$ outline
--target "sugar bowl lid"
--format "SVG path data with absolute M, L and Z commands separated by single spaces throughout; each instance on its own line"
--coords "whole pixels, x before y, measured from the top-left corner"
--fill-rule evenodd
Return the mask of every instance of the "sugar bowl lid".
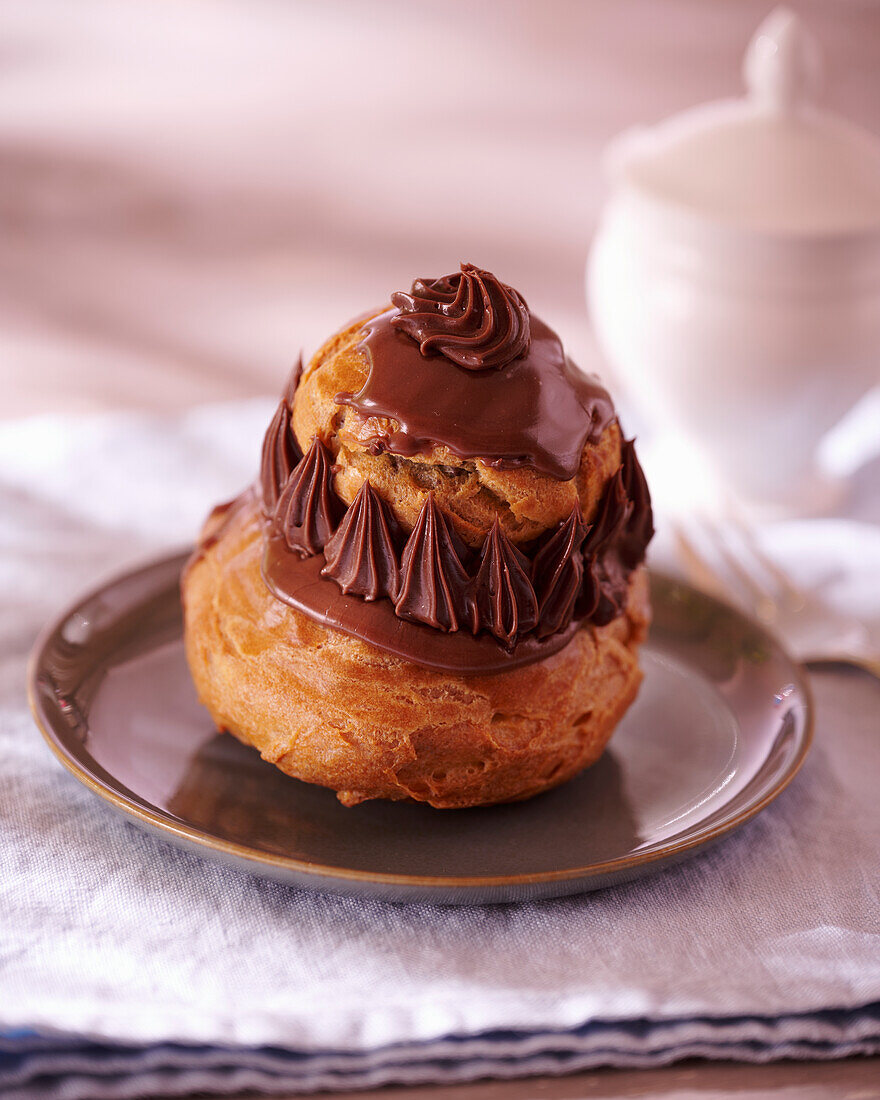
M 626 133 L 609 149 L 608 163 L 614 177 L 659 200 L 704 217 L 764 233 L 809 237 L 856 233 L 880 228 L 880 139 L 816 104 L 822 76 L 819 46 L 795 13 L 778 7 L 760 25 L 749 45 L 742 65 L 747 91 L 746 97 L 709 103 L 681 113 L 652 128 Z

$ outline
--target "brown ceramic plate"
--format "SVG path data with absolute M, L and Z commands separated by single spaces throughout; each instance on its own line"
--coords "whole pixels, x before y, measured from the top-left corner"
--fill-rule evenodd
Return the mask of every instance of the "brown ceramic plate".
M 185 556 L 174 556 L 120 577 L 79 602 L 43 633 L 35 648 L 30 673 L 31 707 L 49 745 L 69 771 L 115 808 L 169 841 L 238 868 L 305 888 L 405 901 L 462 904 L 517 901 L 598 889 L 662 868 L 725 835 L 757 813 L 782 791 L 799 769 L 812 736 L 810 693 L 799 669 L 762 629 L 725 605 L 663 575 L 652 576 L 655 623 L 642 655 L 646 681 L 601 762 L 565 786 L 526 803 L 465 811 L 439 811 L 417 804 L 371 803 L 345 810 L 331 792 L 288 778 L 228 735 L 219 735 L 196 699 L 183 654 L 177 579 Z

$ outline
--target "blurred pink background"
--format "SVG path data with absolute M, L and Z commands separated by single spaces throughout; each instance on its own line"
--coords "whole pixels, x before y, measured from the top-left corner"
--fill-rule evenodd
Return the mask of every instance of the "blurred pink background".
M 34 0 L 0 8 L 0 215 L 3 231 L 0 286 L 2 415 L 142 405 L 160 409 L 277 390 L 301 346 L 309 351 L 349 317 L 407 287 L 415 275 L 441 275 L 466 259 L 494 269 L 558 329 L 577 360 L 596 366 L 583 296 L 583 265 L 604 189 L 599 156 L 606 141 L 625 126 L 652 121 L 702 100 L 741 93 L 740 61 L 749 36 L 771 6 L 766 0 L 671 0 L 374 2 L 299 0 L 178 0 L 173 4 L 127 0 Z M 826 51 L 826 102 L 880 133 L 880 7 L 867 3 L 798 4 Z

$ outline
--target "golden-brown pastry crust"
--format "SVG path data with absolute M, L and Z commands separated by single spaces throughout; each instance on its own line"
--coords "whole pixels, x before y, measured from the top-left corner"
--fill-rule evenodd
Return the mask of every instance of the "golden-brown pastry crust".
M 649 620 L 646 574 L 640 567 L 632 576 L 625 613 L 605 627 L 584 626 L 564 649 L 538 663 L 494 675 L 458 676 L 423 668 L 321 624 L 273 597 L 261 576 L 262 530 L 257 497 L 251 497 L 193 560 L 182 581 L 187 656 L 199 697 L 216 722 L 291 776 L 335 789 L 346 806 L 372 798 L 419 800 L 444 809 L 524 799 L 567 780 L 599 757 L 615 726 L 636 695 L 641 678 L 636 654 Z M 307 435 L 299 402 L 300 431 Z M 507 482 L 519 471 L 503 471 Z
M 614 420 L 597 443 L 585 445 L 577 475 L 572 481 L 560 481 L 527 467 L 499 469 L 480 460 L 464 460 L 441 445 L 416 458 L 371 453 L 366 443 L 390 423 L 376 416 L 365 420 L 353 409 L 334 401 L 341 392 L 358 393 L 370 373 L 367 353 L 357 346 L 368 318 L 361 317 L 327 341 L 312 358 L 303 375 L 294 401 L 293 428 L 300 447 L 305 452 L 316 435 L 329 447 L 335 458 L 334 489 L 349 505 L 366 479 L 391 508 L 406 531 L 413 527 L 430 490 L 434 492 L 436 503 L 451 517 L 459 535 L 470 546 L 479 547 L 496 518 L 516 546 L 527 543 L 553 528 L 567 517 L 578 499 L 586 522 L 592 519 L 604 488 L 621 462 L 621 433 Z

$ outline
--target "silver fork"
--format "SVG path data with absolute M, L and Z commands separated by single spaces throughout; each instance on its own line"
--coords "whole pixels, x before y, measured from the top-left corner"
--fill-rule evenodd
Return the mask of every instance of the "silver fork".
M 855 618 L 829 607 L 817 596 L 799 587 L 762 549 L 749 526 L 736 519 L 721 524 L 708 517 L 674 521 L 674 531 L 680 556 L 690 579 L 696 584 L 738 604 L 780 637 L 796 659 L 805 664 L 844 663 L 855 665 L 880 679 L 880 654 L 871 651 L 869 634 L 865 625 Z

